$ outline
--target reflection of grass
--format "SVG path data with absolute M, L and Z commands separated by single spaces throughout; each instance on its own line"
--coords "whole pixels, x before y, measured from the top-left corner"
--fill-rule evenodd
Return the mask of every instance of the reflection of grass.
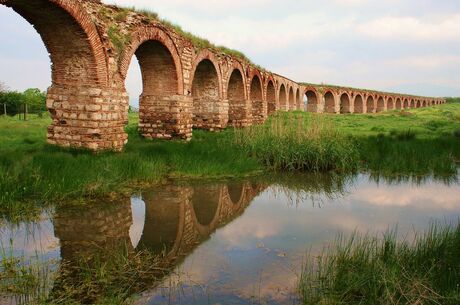
M 395 233 L 388 234 L 381 240 L 367 236 L 354 235 L 348 240 L 340 238 L 322 254 L 315 258 L 310 257 L 304 266 L 299 286 L 300 293 L 305 304 L 453 304 L 460 304 L 460 260 L 460 224 L 455 228 L 441 228 L 435 225 L 423 235 L 419 236 L 412 245 L 406 242 L 397 243 Z
M 0 267 L 0 298 L 5 297 L 13 302 L 13 304 L 44 304 L 52 286 L 52 263 L 49 261 L 45 261 L 37 254 L 29 258 L 15 256 L 12 252 L 12 245 L 5 247 L 2 245 L 0 256 L 1 256 Z
M 129 136 L 129 142 L 123 153 L 106 153 L 94 154 L 90 152 L 63 149 L 46 145 L 46 127 L 51 121 L 47 118 L 43 119 L 32 117 L 26 122 L 20 122 L 13 118 L 0 118 L 0 213 L 11 215 L 33 211 L 30 201 L 41 203 L 46 202 L 58 202 L 72 198 L 89 197 L 97 197 L 115 192 L 119 192 L 138 184 L 157 183 L 168 176 L 183 177 L 208 177 L 239 176 L 260 170 L 261 166 L 254 160 L 246 158 L 243 152 L 228 144 L 230 131 L 219 134 L 200 131 L 194 132 L 194 139 L 189 143 L 174 141 L 151 141 L 143 139 L 137 132 L 137 118 L 133 117 L 127 129 Z

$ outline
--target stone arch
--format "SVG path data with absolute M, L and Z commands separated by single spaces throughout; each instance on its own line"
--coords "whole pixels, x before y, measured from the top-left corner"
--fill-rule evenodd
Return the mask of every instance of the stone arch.
M 385 111 L 385 102 L 383 97 L 381 96 L 379 97 L 378 97 L 377 101 L 377 105 L 376 112 L 381 112 Z
M 218 63 L 213 53 L 207 50 L 203 50 L 196 58 L 191 73 L 191 93 L 193 100 L 193 126 L 197 128 L 213 130 L 227 127 L 228 115 L 225 110 L 223 115 L 222 107 L 226 110 L 226 106 L 223 102 L 222 97 L 222 78 Z
M 185 129 L 181 126 L 188 126 L 191 120 L 189 107 L 183 109 L 179 115 L 173 113 L 170 108 L 184 108 L 180 103 L 181 99 L 178 95 L 183 95 L 183 86 L 181 64 L 178 60 L 178 55 L 171 53 L 171 47 L 166 46 L 163 42 L 157 39 L 160 32 L 146 32 L 142 39 L 155 38 L 148 40 L 137 39 L 132 48 L 136 47 L 134 54 L 138 60 L 142 76 L 143 90 L 139 99 L 139 130 L 144 137 L 151 138 L 165 138 L 180 137 L 186 139 L 191 136 L 191 128 Z M 189 113 L 185 117 L 180 115 Z M 130 49 L 128 54 L 132 54 Z
M 361 94 L 356 94 L 355 98 L 354 99 L 354 113 L 364 113 L 364 102 L 363 98 Z
M 250 98 L 252 105 L 252 115 L 254 123 L 263 123 L 267 115 L 267 105 L 263 98 L 262 84 L 262 80 L 258 74 L 254 74 L 251 80 L 250 87 Z
M 304 94 L 304 96 L 306 99 L 306 108 L 307 112 L 318 112 L 318 108 L 319 102 L 318 94 L 315 89 L 311 88 L 307 88 Z
M 167 87 L 169 94 L 184 94 L 184 86 L 182 64 L 178 51 L 173 41 L 168 34 L 161 29 L 156 27 L 143 27 L 138 29 L 131 34 L 130 44 L 126 49 L 121 57 L 119 68 L 120 73 L 123 80 L 126 78 L 127 72 L 131 61 L 134 56 L 138 57 L 141 70 L 144 73 L 139 55 L 142 55 L 143 60 L 151 60 L 150 65 L 153 66 L 156 64 L 165 65 L 166 62 L 170 68 L 172 62 L 175 68 L 175 85 L 176 90 L 172 90 L 174 86 Z M 163 61 L 159 57 L 159 52 L 163 53 Z M 163 72 L 161 68 L 156 70 L 158 74 Z M 167 70 L 168 74 L 172 74 L 172 72 Z M 166 59 L 166 53 L 169 53 L 167 57 Z M 163 85 L 157 84 L 158 87 Z M 152 54 L 149 54 L 149 50 Z M 157 58 L 154 58 L 156 54 Z
M 286 86 L 283 84 L 281 84 L 279 90 L 279 109 L 284 110 L 284 112 L 287 108 L 287 103 L 288 99 L 286 90 Z
M 241 127 L 247 125 L 248 116 L 248 112 L 250 112 L 250 103 L 248 108 L 248 102 L 246 98 L 246 93 L 245 86 L 246 82 L 242 67 L 237 66 L 230 70 L 230 71 L 227 83 L 227 97 L 229 105 L 229 110 L 228 114 L 229 118 L 228 122 L 230 126 Z
M 342 93 L 340 97 L 340 113 L 351 113 L 351 107 L 350 98 L 348 94 L 349 93 Z
M 288 110 L 295 110 L 296 103 L 295 99 L 295 95 L 293 87 L 291 86 L 289 90 L 289 103 L 287 109 Z
M 276 112 L 277 107 L 276 106 L 276 91 L 273 79 L 271 77 L 267 82 L 266 88 L 265 93 L 266 91 L 266 97 L 267 105 L 268 111 L 267 109 L 268 115 L 269 115 L 275 112 Z
M 300 90 L 298 87 L 296 90 L 295 97 L 295 101 L 296 109 L 299 110 L 305 111 L 305 110 L 302 106 L 302 101 L 300 99 Z
M 81 4 L 63 0 L 37 0 L 33 1 L 21 0 L 12 0 L 10 1 L 2 1 L 6 6 L 10 7 L 32 25 L 41 37 L 49 54 L 51 62 L 52 80 L 53 85 L 88 86 L 99 85 L 108 86 L 108 66 L 105 52 L 96 27 L 91 18 L 85 11 Z
M 409 101 L 408 99 L 404 99 L 403 102 L 402 109 L 408 109 L 409 107 Z
M 331 92 L 333 91 L 327 90 L 324 95 L 324 99 L 325 103 L 324 110 L 326 113 L 334 113 L 336 112 L 335 107 L 335 98 L 333 93 Z
M 402 107 L 401 98 L 397 98 L 395 104 L 395 109 L 402 109 Z
M 387 110 L 393 110 L 395 107 L 394 101 L 392 97 L 389 97 L 387 100 Z
M 369 95 L 366 100 L 366 107 L 367 111 L 365 112 L 369 113 L 373 113 L 375 110 L 375 104 L 374 97 L 370 95 Z

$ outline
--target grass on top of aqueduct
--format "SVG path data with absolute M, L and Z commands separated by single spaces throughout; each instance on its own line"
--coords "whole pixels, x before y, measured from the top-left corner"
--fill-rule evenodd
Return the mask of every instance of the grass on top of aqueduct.
M 460 102 L 403 112 L 393 111 L 383 114 L 367 115 L 323 115 L 298 112 L 276 114 L 263 125 L 235 131 L 231 129 L 218 133 L 195 131 L 192 142 L 145 140 L 137 134 L 137 117 L 131 113 L 128 129 L 129 141 L 123 153 L 99 153 L 59 148 L 46 144 L 46 128 L 50 123 L 49 117 L 32 117 L 26 122 L 13 118 L 0 117 L 0 216 L 7 217 L 31 211 L 42 204 L 107 196 L 116 192 L 131 191 L 135 188 L 155 183 L 171 177 L 216 179 L 226 177 L 240 177 L 272 170 L 334 171 L 343 172 L 366 170 L 386 175 L 445 175 L 456 175 L 456 161 L 460 160 Z

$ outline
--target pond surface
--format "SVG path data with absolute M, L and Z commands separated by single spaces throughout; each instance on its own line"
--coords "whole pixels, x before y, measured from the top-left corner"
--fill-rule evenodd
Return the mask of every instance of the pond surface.
M 399 238 L 411 240 L 415 234 L 428 228 L 432 222 L 455 223 L 460 219 L 460 193 L 459 176 L 443 181 L 430 178 L 416 180 L 410 179 L 390 181 L 365 174 L 355 176 L 309 175 L 273 178 L 269 182 L 259 179 L 244 181 L 200 182 L 173 182 L 126 197 L 88 207 L 61 207 L 44 212 L 40 221 L 16 225 L 4 223 L 1 229 L 2 248 L 16 256 L 32 256 L 39 252 L 42 258 L 53 262 L 57 279 L 52 290 L 59 289 L 62 278 L 74 274 L 61 272 L 60 261 L 71 262 L 100 250 L 110 251 L 122 244 L 127 245 L 128 252 L 134 256 L 137 251 L 145 251 L 161 256 L 161 266 L 166 271 L 145 289 L 140 290 L 138 304 L 299 304 L 296 286 L 307 251 L 318 253 L 340 235 L 349 236 L 355 231 L 376 235 L 397 228 Z

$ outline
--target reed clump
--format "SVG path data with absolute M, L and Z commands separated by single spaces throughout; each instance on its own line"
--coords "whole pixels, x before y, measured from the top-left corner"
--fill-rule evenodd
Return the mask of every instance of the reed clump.
M 456 227 L 444 226 L 433 224 L 430 229 L 423 234 L 415 237 L 413 242 L 403 241 L 398 243 L 396 231 L 389 232 L 382 238 L 372 237 L 355 233 L 349 239 L 339 236 L 335 242 L 316 257 L 310 255 L 304 265 L 299 284 L 299 290 L 304 304 L 440 304 L 449 305 L 460 304 L 460 236 L 460 224 Z
M 278 170 L 299 171 L 312 171 L 316 172 L 333 170 L 340 172 L 357 170 L 359 163 L 359 152 L 353 139 L 344 135 L 334 128 L 331 122 L 320 116 L 306 116 L 293 113 L 278 113 L 265 124 L 235 131 L 235 141 L 238 146 L 270 168 Z

